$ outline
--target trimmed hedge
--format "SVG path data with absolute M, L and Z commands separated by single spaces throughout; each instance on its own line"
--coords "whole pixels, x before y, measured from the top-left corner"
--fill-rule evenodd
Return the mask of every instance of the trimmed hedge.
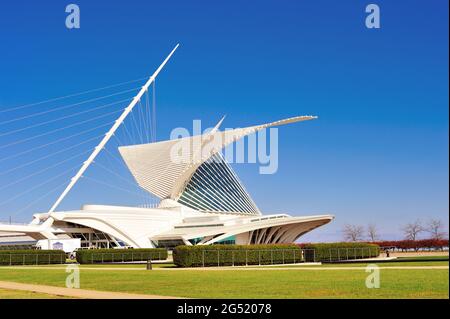
M 31 265 L 54 264 L 61 264 L 66 262 L 66 253 L 61 250 L 0 250 L 0 265 Z
M 162 248 L 153 248 L 151 249 L 94 249 L 78 250 L 76 253 L 76 260 L 81 264 L 87 264 L 109 262 L 121 262 L 136 261 L 159 260 L 166 260 L 168 256 L 167 250 Z
M 328 243 L 306 244 L 299 245 L 301 248 L 305 249 L 305 261 L 328 262 L 346 260 L 350 260 L 368 258 L 378 257 L 380 253 L 379 245 L 367 243 L 355 243 L 343 242 L 341 243 Z
M 425 249 L 430 250 L 437 249 L 442 250 L 445 248 L 449 247 L 449 239 L 422 239 L 418 240 L 407 240 L 391 241 L 387 241 L 373 242 L 378 245 L 384 249 L 395 249 L 404 251 L 411 250 L 417 251 Z
M 238 265 L 262 265 L 271 264 L 296 263 L 302 261 L 302 251 L 296 244 L 285 244 L 283 245 L 217 245 L 207 246 L 203 245 L 191 246 L 177 246 L 173 252 L 173 262 L 179 267 L 227 266 Z
M 2 251 L 9 250 L 7 251 L 14 250 L 31 250 L 35 249 L 33 244 L 26 244 L 22 245 L 12 244 L 11 245 L 5 244 L 0 244 L 0 251 Z

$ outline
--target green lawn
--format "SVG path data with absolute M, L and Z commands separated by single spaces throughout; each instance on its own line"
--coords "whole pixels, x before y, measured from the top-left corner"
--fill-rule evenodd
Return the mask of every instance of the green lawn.
M 393 261 L 391 262 L 382 262 L 378 263 L 374 262 L 370 263 L 365 262 L 351 263 L 336 263 L 328 264 L 328 263 L 320 265 L 304 265 L 300 264 L 294 265 L 277 265 L 277 267 L 308 267 L 306 268 L 315 267 L 324 268 L 347 267 L 365 267 L 370 264 L 371 265 L 375 264 L 381 267 L 401 267 L 424 266 L 449 266 L 449 261 L 411 261 L 405 262 Z M 261 266 L 264 267 L 275 267 L 273 266 Z
M 431 260 L 438 261 L 436 260 L 445 261 L 445 260 L 448 261 L 449 260 L 449 256 L 415 256 L 411 257 L 397 257 L 397 261 L 400 262 L 408 261 L 415 260 L 413 261 L 427 260 Z
M 339 270 L 301 270 L 301 265 L 298 269 L 290 270 L 242 270 L 238 269 L 228 270 L 213 270 L 208 269 L 186 270 L 172 269 L 149 271 L 145 271 L 143 265 L 131 265 L 127 268 L 140 267 L 136 270 L 101 270 L 106 267 L 122 267 L 124 266 L 96 265 L 96 269 L 82 269 L 92 267 L 92 265 L 81 266 L 81 288 L 89 289 L 199 298 L 449 298 L 449 269 L 417 269 L 409 270 L 381 269 L 381 287 L 377 289 L 369 289 L 364 285 L 367 274 L 363 269 Z M 63 269 L 31 269 L 27 267 L 18 267 L 13 269 L 0 267 L 0 280 L 60 286 L 64 286 L 67 273 Z M 401 265 L 410 266 L 426 264 L 430 266 L 448 265 L 448 262 L 431 262 L 423 263 L 409 262 Z M 360 267 L 365 264 L 340 266 L 355 266 Z M 379 266 L 389 267 L 388 263 Z M 396 267 L 400 263 L 391 263 Z M 334 266 L 316 266 L 320 268 Z

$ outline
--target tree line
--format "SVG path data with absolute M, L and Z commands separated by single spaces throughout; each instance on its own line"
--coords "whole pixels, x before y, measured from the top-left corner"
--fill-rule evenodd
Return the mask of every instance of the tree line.
M 409 241 L 416 241 L 423 235 L 427 236 L 426 239 L 431 239 L 437 241 L 441 241 L 447 239 L 447 234 L 445 231 L 445 225 L 443 221 L 438 219 L 431 219 L 424 223 L 420 219 L 403 225 L 400 230 L 402 231 L 404 240 Z M 370 223 L 365 227 L 361 225 L 345 224 L 342 230 L 343 236 L 345 241 L 353 242 L 364 241 L 377 242 L 381 241 L 379 230 L 376 224 Z

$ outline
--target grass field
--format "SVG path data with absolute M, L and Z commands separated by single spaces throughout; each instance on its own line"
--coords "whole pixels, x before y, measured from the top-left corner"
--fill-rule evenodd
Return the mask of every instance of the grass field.
M 155 265 L 156 271 L 146 271 L 144 265 L 80 265 L 81 288 L 97 290 L 198 298 L 449 298 L 449 269 L 389 269 L 389 267 L 403 265 L 408 267 L 417 266 L 448 266 L 448 262 L 443 261 L 431 262 L 418 262 L 403 263 L 384 263 L 379 265 L 388 269 L 380 269 L 380 289 L 366 289 L 365 282 L 368 273 L 362 268 L 366 264 L 348 265 L 347 264 L 315 266 L 303 270 L 301 265 L 294 269 L 269 269 L 270 267 L 261 270 L 253 269 L 240 269 L 224 270 L 204 269 L 188 270 L 165 268 L 171 265 Z M 59 286 L 64 287 L 67 274 L 61 265 L 52 267 L 16 267 L 12 268 L 0 267 L 0 281 L 8 281 Z M 328 267 L 356 267 L 353 269 L 324 269 Z M 30 298 L 26 294 L 22 296 L 16 292 L 10 292 L 18 298 Z M 0 297 L 8 297 L 8 292 L 1 292 Z
M 306 266 L 309 268 L 311 267 L 326 268 L 330 268 L 343 267 L 341 268 L 350 267 L 365 267 L 370 264 L 371 265 L 375 264 L 381 267 L 403 267 L 426 266 L 448 266 L 450 262 L 446 261 L 431 261 L 433 262 L 425 261 L 414 261 L 402 262 L 394 261 L 390 262 L 374 263 L 361 262 L 355 263 L 346 263 L 332 264 L 334 263 L 328 264 Z M 305 265 L 299 264 L 295 265 L 280 265 L 276 267 L 305 267 Z M 272 267 L 271 265 L 266 267 Z

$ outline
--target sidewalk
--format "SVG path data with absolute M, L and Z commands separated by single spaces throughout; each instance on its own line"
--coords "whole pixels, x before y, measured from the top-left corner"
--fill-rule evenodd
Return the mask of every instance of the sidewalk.
M 0 288 L 14 290 L 29 291 L 39 293 L 43 293 L 51 295 L 69 297 L 73 298 L 94 299 L 185 299 L 187 298 L 182 298 L 166 296 L 126 293 L 114 292 L 99 291 L 80 289 L 75 289 L 52 286 L 42 285 L 27 284 L 12 282 L 8 282 L 0 281 Z

